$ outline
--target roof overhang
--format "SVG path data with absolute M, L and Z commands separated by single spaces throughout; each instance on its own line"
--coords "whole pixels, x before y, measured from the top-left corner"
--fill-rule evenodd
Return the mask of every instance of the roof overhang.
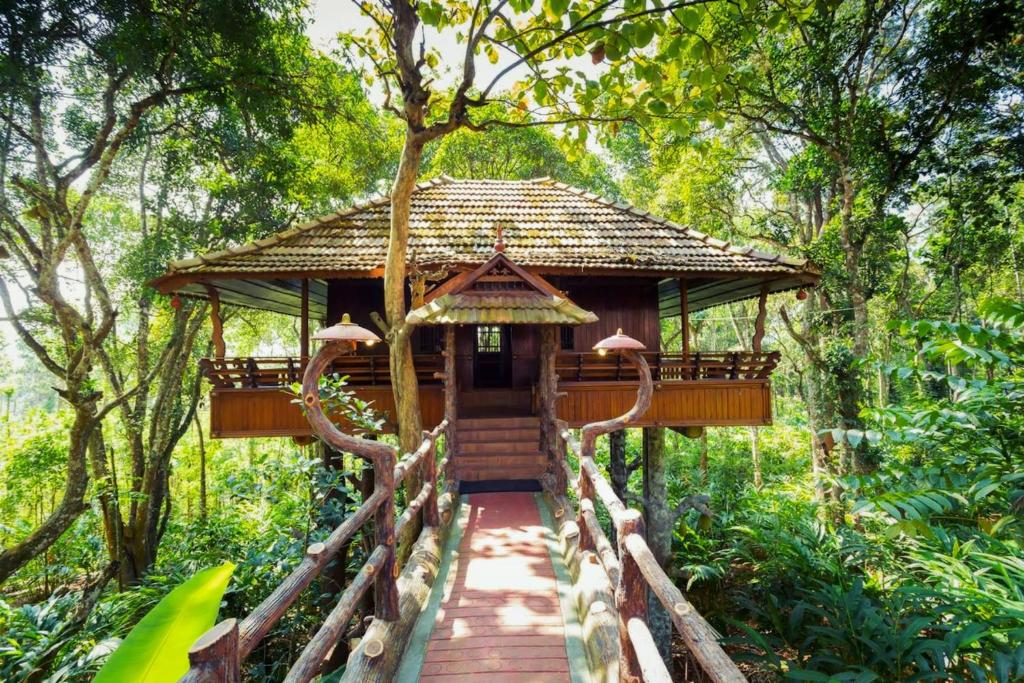
M 752 277 L 741 278 L 735 277 L 730 278 L 686 277 L 688 310 L 692 313 L 728 303 L 759 296 L 762 288 L 766 286 L 769 294 L 795 290 L 816 285 L 820 278 L 815 272 L 798 275 L 772 278 Z M 658 284 L 660 318 L 679 316 L 681 303 L 680 292 L 680 278 L 662 279 Z
M 322 279 L 296 277 L 292 278 L 252 279 L 232 279 L 228 278 L 202 282 L 192 282 L 169 289 L 166 293 L 174 292 L 183 296 L 206 299 L 210 298 L 210 288 L 216 289 L 222 304 L 269 311 L 297 317 L 301 315 L 302 307 L 301 287 L 303 279 L 309 279 L 309 315 L 312 320 L 327 320 L 327 282 Z

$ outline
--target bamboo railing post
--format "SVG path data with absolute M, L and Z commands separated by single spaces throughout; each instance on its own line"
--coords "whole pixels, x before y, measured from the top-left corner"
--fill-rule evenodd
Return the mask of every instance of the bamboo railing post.
M 592 501 L 594 497 L 594 486 L 582 465 L 583 459 L 592 458 L 593 450 L 587 452 L 581 449 L 580 457 L 581 465 L 577 484 L 580 502 L 577 523 L 579 530 L 579 551 L 593 550 L 595 546 L 595 541 L 586 522 L 584 501 Z
M 190 673 L 186 676 L 191 683 L 240 683 L 239 644 L 239 635 L 237 619 L 231 618 L 217 624 L 196 641 L 189 651 Z
M 566 496 L 568 491 L 568 478 L 566 473 L 567 453 L 568 446 L 561 434 L 562 428 L 562 423 L 558 422 L 556 428 L 556 444 L 554 456 L 556 460 L 554 469 L 555 491 L 556 495 Z
M 424 504 L 423 511 L 423 522 L 424 526 L 436 527 L 440 525 L 440 521 L 437 500 L 437 481 L 436 462 L 437 450 L 436 439 L 430 431 L 424 430 L 422 434 L 424 439 L 431 444 L 421 464 L 421 479 L 425 484 L 430 486 L 430 492 Z
M 394 495 L 395 491 L 394 468 L 396 460 L 393 450 L 379 454 L 373 461 L 375 473 L 375 490 L 383 492 L 385 496 L 377 509 L 374 520 L 376 544 L 388 548 L 388 555 L 381 565 L 381 570 L 375 581 L 375 617 L 387 621 L 395 621 L 398 617 L 398 591 L 397 584 L 398 568 L 396 560 L 395 508 Z
M 453 484 L 455 476 L 454 458 L 457 448 L 457 435 L 456 431 L 457 413 L 457 401 L 456 340 L 455 327 L 447 324 L 444 331 L 443 370 L 444 414 L 448 421 L 445 440 L 446 454 L 449 460 L 449 464 L 444 473 L 446 484 Z
M 620 681 L 642 681 L 643 677 L 637 655 L 629 635 L 628 624 L 631 619 L 638 619 L 647 623 L 647 584 L 636 561 L 629 552 L 626 545 L 626 538 L 631 534 L 637 534 L 640 538 L 644 537 L 644 523 L 641 513 L 634 509 L 627 509 L 616 518 L 616 527 L 620 568 L 619 578 L 615 590 L 615 596 L 619 622 L 620 652 Z

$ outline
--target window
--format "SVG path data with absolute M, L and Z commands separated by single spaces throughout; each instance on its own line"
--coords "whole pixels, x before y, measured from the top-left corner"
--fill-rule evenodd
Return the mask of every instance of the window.
M 574 336 L 575 328 L 570 326 L 562 326 L 560 329 L 560 346 L 561 350 L 567 350 L 569 351 L 574 350 Z
M 500 353 L 502 350 L 502 340 L 501 327 L 496 325 L 481 325 L 477 327 L 477 351 L 480 353 Z

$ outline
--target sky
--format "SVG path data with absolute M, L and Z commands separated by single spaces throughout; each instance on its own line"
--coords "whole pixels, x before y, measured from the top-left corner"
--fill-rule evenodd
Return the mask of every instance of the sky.
M 312 22 L 306 31 L 316 47 L 329 52 L 337 47 L 335 37 L 341 30 L 361 34 L 373 24 L 359 11 L 353 0 L 311 0 L 310 6 Z M 438 84 L 442 88 L 455 85 L 460 74 L 466 44 L 460 44 L 453 30 L 439 31 L 426 27 L 427 47 L 436 49 L 442 56 L 442 61 L 451 65 Z M 476 84 L 485 85 L 511 62 L 512 56 L 502 52 L 494 65 L 481 55 L 476 61 Z M 503 77 L 498 89 L 511 86 L 517 76 L 525 72 L 525 68 L 514 70 Z M 573 68 L 593 68 L 588 58 L 573 62 Z M 379 103 L 383 95 L 371 88 L 371 97 Z

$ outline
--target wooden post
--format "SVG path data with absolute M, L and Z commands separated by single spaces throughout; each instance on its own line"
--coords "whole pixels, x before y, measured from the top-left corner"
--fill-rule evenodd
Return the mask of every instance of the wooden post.
M 620 681 L 638 682 L 643 680 L 641 668 L 629 634 L 628 626 L 630 619 L 638 619 L 646 623 L 648 603 L 647 594 L 647 583 L 635 559 L 631 555 L 626 545 L 626 540 L 632 533 L 644 538 L 644 525 L 642 516 L 638 510 L 627 509 L 616 518 L 616 528 L 618 539 L 618 549 L 621 569 L 615 591 L 615 596 L 619 622 L 620 648 Z
M 555 463 L 554 480 L 556 496 L 566 496 L 568 492 L 567 457 L 568 445 L 562 435 L 562 429 L 567 428 L 566 423 L 556 420 L 555 426 L 556 434 L 556 450 L 554 454 Z
M 752 350 L 756 353 L 761 353 L 762 349 L 762 342 L 765 332 L 766 305 L 769 288 L 767 283 L 762 285 L 758 301 L 758 311 L 756 316 L 752 341 Z
M 224 360 L 226 353 L 226 348 L 223 336 L 223 320 L 221 315 L 220 306 L 219 291 L 213 286 L 207 285 L 206 288 L 210 303 L 210 314 L 212 329 L 212 339 L 214 347 L 214 356 L 216 360 Z
M 436 458 L 437 454 L 436 441 L 432 436 L 430 431 L 424 430 L 423 435 L 424 439 L 429 441 L 430 445 L 428 450 L 421 463 L 421 478 L 425 485 L 430 485 L 430 492 L 424 504 L 423 511 L 423 522 L 424 526 L 436 527 L 440 525 L 437 496 L 437 489 Z
M 189 683 L 239 683 L 240 679 L 238 643 L 239 639 L 238 624 L 236 619 L 232 618 L 220 622 L 198 639 L 188 652 L 190 666 Z
M 456 337 L 454 325 L 446 325 L 444 332 L 444 348 L 442 353 L 444 361 L 444 413 L 448 423 L 446 430 L 446 453 L 449 460 L 449 465 L 445 473 L 446 484 L 454 483 L 455 475 L 454 457 L 457 451 L 457 435 L 456 431 L 457 413 L 457 397 L 458 393 L 457 378 Z
M 688 283 L 686 279 L 680 278 L 678 282 L 680 297 L 681 328 L 682 352 L 684 359 L 690 354 L 690 338 L 688 321 L 689 315 L 688 290 Z
M 382 501 L 375 513 L 376 545 L 385 545 L 389 550 L 388 557 L 375 582 L 376 616 L 388 622 L 398 617 L 398 599 L 396 579 L 395 541 L 394 468 L 396 460 L 396 449 L 389 445 L 367 439 L 353 437 L 344 433 L 323 413 L 319 396 L 319 378 L 337 357 L 348 353 L 348 345 L 343 342 L 330 342 L 325 344 L 307 366 L 303 377 L 302 392 L 307 418 L 314 433 L 333 449 L 354 454 L 368 459 L 373 463 L 374 477 L 374 495 L 381 497 Z
M 579 529 L 579 552 L 596 549 L 596 543 L 586 522 L 584 501 L 592 501 L 595 494 L 593 484 L 584 469 L 581 465 L 577 484 L 580 503 L 577 518 L 577 525 Z M 593 458 L 593 451 L 586 453 L 581 449 L 580 458 L 582 460 L 588 457 Z
M 556 474 L 561 464 L 557 461 L 558 433 L 556 407 L 558 377 L 556 373 L 557 356 L 559 349 L 558 328 L 552 325 L 544 325 L 540 327 L 538 394 L 540 415 L 541 450 L 548 458 L 548 469 Z M 565 495 L 564 489 L 553 492 L 557 495 Z
M 374 459 L 375 491 L 383 492 L 384 497 L 375 514 L 376 545 L 388 548 L 388 554 L 375 581 L 375 617 L 387 621 L 395 621 L 399 616 L 397 578 L 399 570 L 396 559 L 395 506 L 394 500 L 395 484 L 394 477 L 395 455 L 392 450 Z
M 309 331 L 309 280 L 305 278 L 301 280 L 300 346 L 300 357 L 303 365 L 308 362 L 309 356 L 309 342 L 310 338 Z

